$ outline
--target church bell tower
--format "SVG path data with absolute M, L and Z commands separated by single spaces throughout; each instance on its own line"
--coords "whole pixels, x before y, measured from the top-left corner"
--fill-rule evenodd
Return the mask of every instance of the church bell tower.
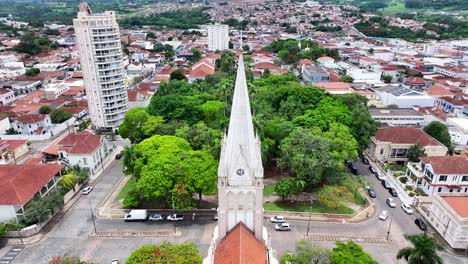
M 263 240 L 263 168 L 262 164 L 260 142 L 258 136 L 254 131 L 250 106 L 248 89 L 246 80 L 243 56 L 240 55 L 238 65 L 228 132 L 224 136 L 222 141 L 220 161 L 218 169 L 218 238 L 221 239 L 239 222 L 243 222 L 250 230 L 254 232 L 257 239 Z

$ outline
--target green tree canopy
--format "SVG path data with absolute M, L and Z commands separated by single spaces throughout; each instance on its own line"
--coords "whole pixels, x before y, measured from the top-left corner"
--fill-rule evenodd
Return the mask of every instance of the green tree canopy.
M 340 78 L 341 83 L 342 82 L 349 83 L 353 83 L 354 79 L 350 76 L 346 75 Z
M 197 246 L 193 242 L 188 242 L 177 244 L 172 244 L 169 242 L 163 242 L 162 244 L 156 245 L 146 245 L 141 247 L 137 250 L 133 252 L 125 262 L 127 264 L 139 264 L 143 263 L 150 264 L 187 264 L 185 263 L 202 264 L 202 256 L 199 254 Z
M 170 80 L 185 80 L 187 79 L 185 75 L 178 69 L 174 71 L 170 74 Z
M 414 144 L 416 145 L 412 145 L 408 150 L 407 155 L 408 161 L 414 162 L 418 162 L 420 161 L 420 157 L 422 157 L 426 156 L 425 150 L 418 144 Z
M 281 259 L 281 264 L 329 264 L 331 256 L 331 251 L 316 245 L 314 245 L 309 241 L 305 240 L 301 240 L 297 243 L 296 248 L 294 253 L 290 252 L 284 255 Z
M 122 124 L 119 127 L 118 131 L 119 135 L 123 138 L 128 138 L 132 144 L 137 143 L 144 139 L 146 136 L 143 130 L 145 124 L 149 117 L 149 113 L 147 112 L 146 108 L 142 107 L 136 107 L 127 111 Z
M 41 106 L 39 110 L 39 113 L 42 114 L 49 114 L 52 110 L 49 106 L 43 105 L 45 106 Z
M 407 240 L 409 240 L 414 247 L 407 247 L 400 250 L 397 255 L 397 259 L 403 258 L 410 264 L 442 264 L 444 263 L 441 257 L 437 255 L 437 250 L 441 248 L 437 243 L 435 239 L 425 234 L 418 234 L 406 236 Z
M 344 243 L 337 240 L 336 247 L 332 249 L 331 264 L 378 264 L 378 262 L 373 259 L 372 256 L 363 250 L 362 247 L 351 241 Z
M 64 122 L 72 117 L 72 114 L 69 112 L 61 108 L 57 108 L 59 109 L 55 109 L 50 112 L 50 116 L 52 123 L 56 124 Z
M 433 121 L 427 125 L 423 130 L 434 138 L 436 139 L 447 147 L 450 148 L 452 147 L 451 137 L 447 126 L 444 124 L 438 121 Z

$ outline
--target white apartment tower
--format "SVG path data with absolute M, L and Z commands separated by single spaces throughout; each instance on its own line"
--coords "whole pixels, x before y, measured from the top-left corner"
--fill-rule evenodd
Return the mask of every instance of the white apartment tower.
M 217 50 L 221 51 L 226 50 L 229 48 L 229 25 L 215 24 L 213 25 L 207 25 L 208 39 L 208 49 L 211 51 L 215 51 Z
M 93 14 L 86 2 L 80 3 L 78 15 L 73 21 L 79 52 L 88 102 L 88 106 L 92 124 L 98 129 L 109 129 L 114 130 L 120 125 L 128 108 L 128 97 L 125 82 L 125 75 L 120 38 L 119 27 L 116 20 L 115 12 L 107 11 L 103 13 Z

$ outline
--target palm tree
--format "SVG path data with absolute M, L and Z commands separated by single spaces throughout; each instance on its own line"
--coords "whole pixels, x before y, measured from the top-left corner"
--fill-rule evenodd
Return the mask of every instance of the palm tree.
M 413 247 L 407 247 L 400 250 L 397 255 L 397 259 L 403 258 L 408 261 L 408 264 L 443 264 L 443 261 L 441 257 L 437 255 L 437 250 L 441 248 L 433 238 L 424 233 L 424 234 L 409 235 L 405 237 L 415 246 Z

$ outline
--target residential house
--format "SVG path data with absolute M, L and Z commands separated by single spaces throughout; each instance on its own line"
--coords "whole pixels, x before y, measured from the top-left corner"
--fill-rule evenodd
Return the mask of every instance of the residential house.
M 426 154 L 428 157 L 435 156 L 445 156 L 448 150 L 445 146 L 420 129 L 412 127 L 383 127 L 378 129 L 377 133 L 370 139 L 368 150 L 369 155 L 373 159 L 383 163 L 388 162 L 405 162 L 408 149 L 412 146 L 416 144 L 420 145 L 424 149 Z
M 16 100 L 15 95 L 13 91 L 5 89 L 0 89 L 0 105 L 9 105 Z
M 455 193 L 446 193 L 444 194 L 435 194 L 433 198 L 433 202 L 430 209 L 429 214 L 426 218 L 435 229 L 453 249 L 467 250 L 468 246 L 468 194 L 464 193 L 463 194 Z
M 9 63 L 4 63 L 3 66 L 0 66 L 0 80 L 5 79 L 12 79 L 18 76 L 22 75 L 26 73 L 26 69 L 23 62 L 7 62 Z
M 10 120 L 9 122 L 9 117 L 3 116 L 4 117 L 0 117 L 0 135 L 6 134 L 7 130 L 9 130 L 11 127 Z M 3 114 L 5 114 L 4 112 Z
M 467 157 L 460 155 L 450 155 L 448 156 L 435 156 L 421 157 L 419 163 L 408 163 L 406 172 L 406 176 L 410 177 L 416 181 L 418 187 L 424 191 L 427 194 L 431 196 L 437 193 L 464 193 L 468 195 L 468 161 Z
M 322 68 L 314 65 L 307 65 L 303 67 L 302 77 L 303 77 L 304 82 L 310 84 L 310 83 L 327 82 L 330 80 L 330 76 L 328 72 Z
M 421 90 L 426 89 L 432 85 L 431 81 L 428 81 L 420 77 L 409 77 L 404 79 L 403 80 L 403 84 L 407 86 L 412 89 Z
M 193 65 L 192 66 L 190 70 L 190 72 L 188 76 L 188 81 L 191 83 L 198 79 L 200 80 L 204 80 L 207 76 L 215 73 L 215 65 L 208 60 L 208 59 L 204 58 L 199 61 Z
M 401 108 L 411 108 L 414 106 L 426 107 L 434 105 L 434 97 L 411 89 L 403 86 L 388 85 L 383 87 L 373 89 L 380 98 L 384 106 L 392 105 L 396 105 Z
M 109 143 L 105 136 L 101 135 L 95 135 L 88 131 L 83 131 L 81 132 L 74 132 L 69 134 L 57 143 L 57 154 L 62 163 L 68 166 L 78 166 L 81 168 L 85 168 L 89 170 L 90 174 L 93 174 L 97 171 L 104 168 L 104 163 L 109 157 L 115 147 Z
M 9 81 L 2 83 L 0 83 L 0 88 L 12 90 L 15 94 L 15 95 L 32 93 L 33 92 L 39 90 L 42 86 L 42 82 L 40 81 L 15 81 L 11 80 L 13 81 Z
M 386 125 L 391 126 L 420 126 L 426 124 L 424 115 L 412 108 L 369 108 L 370 115 L 374 120 Z
M 133 62 L 127 66 L 127 74 L 130 75 L 136 76 L 141 75 L 143 68 L 143 67 L 142 63 L 138 62 L 139 61 L 135 61 Z
M 455 117 L 451 117 L 446 119 L 446 125 L 448 126 L 449 132 L 451 136 L 451 142 L 458 145 L 462 145 L 464 146 L 468 145 L 468 119 L 466 118 Z
M 12 220 L 16 221 L 18 223 L 24 219 L 24 211 L 27 204 L 36 197 L 42 197 L 46 195 L 52 190 L 56 190 L 57 183 L 61 176 L 62 165 L 52 164 L 21 164 L 19 165 L 13 164 L 7 165 L 0 165 L 0 194 L 0 222 L 6 222 Z
M 0 140 L 0 164 L 2 164 L 15 163 L 16 165 L 17 160 L 21 158 L 29 152 L 29 148 L 26 140 Z
M 50 119 L 49 115 L 45 114 L 28 114 L 19 116 L 13 124 L 14 129 L 21 134 L 32 135 L 37 135 L 46 134 L 51 129 L 52 125 L 51 119 Z
M 358 83 L 366 83 L 371 85 L 380 84 L 381 82 L 381 76 L 382 72 L 381 71 L 377 71 L 365 69 L 353 68 L 349 68 L 351 69 L 347 69 L 347 75 L 353 78 L 353 82 Z
M 464 71 L 460 68 L 451 66 L 437 66 L 435 67 L 434 68 L 434 72 L 442 74 L 446 76 L 454 77 L 458 77 L 466 79 L 468 79 L 468 71 Z
M 314 83 L 314 86 L 316 86 L 322 89 L 331 94 L 348 94 L 353 92 L 353 88 L 352 90 L 350 83 L 340 82 L 317 82 L 319 83 Z
M 128 101 L 129 109 L 136 107 L 147 107 L 149 104 L 151 100 L 152 94 L 148 89 L 138 88 L 137 89 L 129 90 L 128 93 Z
M 453 97 L 443 96 L 445 97 L 440 97 L 435 100 L 434 105 L 436 107 L 442 110 L 447 113 L 452 113 L 460 117 L 466 117 L 467 114 L 468 116 L 468 99 L 464 98 L 465 97 L 457 96 Z
M 322 56 L 317 59 L 317 63 L 320 64 L 318 65 L 327 68 L 337 68 L 337 65 L 335 63 L 335 59 L 332 58 L 327 56 Z

